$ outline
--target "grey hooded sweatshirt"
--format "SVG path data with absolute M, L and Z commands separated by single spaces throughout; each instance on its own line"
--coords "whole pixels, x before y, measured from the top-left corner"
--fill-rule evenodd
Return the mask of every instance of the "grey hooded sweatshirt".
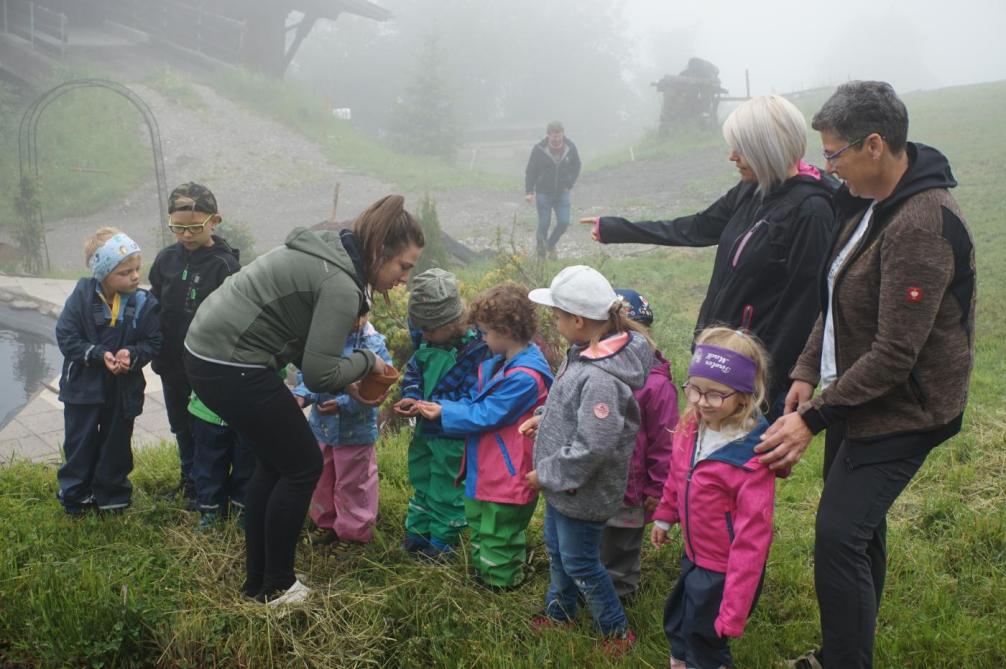
M 645 339 L 637 333 L 623 333 L 603 340 L 594 348 L 574 344 L 561 365 L 542 411 L 542 417 L 534 447 L 534 465 L 546 501 L 562 514 L 575 519 L 600 522 L 608 520 L 619 508 L 625 493 L 628 469 L 639 426 L 640 412 L 632 391 L 643 387 L 653 361 L 653 351 Z
M 201 304 L 188 331 L 184 346 L 195 356 L 213 362 L 232 365 L 278 369 L 291 362 L 303 372 L 304 382 L 311 391 L 334 394 L 369 373 L 374 365 L 374 353 L 367 350 L 357 350 L 347 357 L 343 357 L 343 346 L 360 313 L 365 309 L 365 299 L 360 278 L 338 235 L 295 228 L 287 238 L 285 245 L 272 250 L 229 278 Z

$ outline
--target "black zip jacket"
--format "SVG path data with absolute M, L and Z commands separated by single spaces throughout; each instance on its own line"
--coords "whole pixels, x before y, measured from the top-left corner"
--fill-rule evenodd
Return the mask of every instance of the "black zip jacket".
M 182 358 L 185 336 L 197 309 L 204 299 L 221 285 L 226 278 L 240 269 L 239 251 L 230 247 L 224 239 L 215 235 L 213 246 L 199 248 L 190 253 L 180 242 L 160 250 L 149 272 L 151 292 L 161 304 L 160 325 L 163 338 L 161 353 L 153 360 L 152 369 L 159 374 L 184 373 Z
M 558 162 L 551 157 L 548 145 L 548 138 L 543 139 L 532 148 L 525 174 L 525 190 L 526 194 L 541 193 L 553 195 L 572 188 L 580 174 L 581 162 L 575 145 L 567 136 L 564 140 L 563 155 Z
M 789 386 L 789 372 L 799 356 L 821 310 L 817 281 L 837 227 L 831 198 L 838 185 L 836 180 L 824 174 L 819 179 L 808 175 L 798 175 L 786 180 L 763 198 L 756 193 L 757 184 L 740 182 L 702 213 L 667 221 L 632 222 L 618 217 L 601 217 L 598 235 L 602 243 L 638 243 L 698 247 L 718 245 L 712 276 L 697 320 L 696 333 L 709 326 L 746 327 L 764 343 L 771 357 L 770 403 Z

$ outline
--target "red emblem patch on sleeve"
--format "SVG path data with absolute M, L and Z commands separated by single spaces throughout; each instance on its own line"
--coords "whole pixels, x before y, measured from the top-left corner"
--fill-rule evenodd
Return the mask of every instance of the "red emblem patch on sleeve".
M 906 297 L 908 302 L 921 302 L 923 298 L 923 290 L 919 287 L 909 287 L 906 293 Z
M 594 415 L 599 419 L 604 419 L 608 417 L 610 413 L 610 410 L 607 404 L 602 402 L 594 405 L 593 410 Z

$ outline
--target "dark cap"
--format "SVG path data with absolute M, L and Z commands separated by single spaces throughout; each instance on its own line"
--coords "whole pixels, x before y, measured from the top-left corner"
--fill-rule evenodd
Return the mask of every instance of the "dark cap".
M 651 325 L 653 321 L 653 313 L 648 301 L 639 293 L 635 290 L 622 288 L 617 288 L 614 290 L 626 307 L 628 317 L 632 320 L 647 326 Z
M 217 214 L 218 210 L 216 198 L 208 188 L 195 182 L 187 182 L 176 187 L 171 193 L 168 199 L 168 214 L 178 211 L 196 211 L 211 214 Z

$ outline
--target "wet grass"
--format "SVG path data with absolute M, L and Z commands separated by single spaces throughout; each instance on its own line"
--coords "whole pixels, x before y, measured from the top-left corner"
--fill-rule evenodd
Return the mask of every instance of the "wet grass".
M 195 517 L 155 498 L 177 479 L 177 458 L 169 444 L 137 452 L 135 506 L 123 516 L 70 521 L 55 502 L 55 473 L 51 467 L 14 462 L 0 470 L 0 666 L 327 667 L 665 667 L 668 649 L 660 626 L 663 603 L 677 574 L 680 543 L 643 553 L 643 592 L 627 611 L 641 642 L 629 658 L 612 661 L 598 651 L 589 619 L 582 615 L 574 630 L 535 634 L 527 623 L 547 587 L 547 565 L 541 545 L 541 509 L 531 525 L 532 575 L 523 589 L 497 596 L 481 590 L 468 578 L 465 557 L 450 566 L 420 566 L 398 549 L 408 493 L 405 456 L 408 433 L 388 433 L 379 446 L 381 509 L 376 540 L 358 555 L 340 558 L 301 543 L 296 566 L 316 591 L 308 604 L 282 616 L 240 600 L 243 542 L 236 528 L 226 525 L 206 535 L 195 533 Z M 972 228 L 978 251 L 979 301 L 976 362 L 964 432 L 935 451 L 890 513 L 890 562 L 876 645 L 876 667 L 936 668 L 950 666 L 982 669 L 1006 666 L 1006 612 L 1006 407 L 1001 386 L 1006 375 L 1006 236 L 999 211 L 1004 190 L 992 163 L 1006 148 L 1000 120 L 1006 89 L 1002 84 L 907 96 L 915 136 L 948 153 L 961 184 L 956 194 Z M 812 580 L 813 519 L 820 490 L 821 444 L 816 442 L 790 478 L 779 484 L 776 531 L 762 599 L 744 637 L 733 644 L 737 666 L 764 669 L 818 644 L 817 613 Z M 709 276 L 712 250 L 661 249 L 628 259 L 607 258 L 600 254 L 580 259 L 601 268 L 616 284 L 637 288 L 651 299 L 656 317 L 655 336 L 682 380 L 692 325 Z M 462 279 L 476 283 L 488 269 L 480 266 L 461 271 Z M 550 277 L 560 266 L 553 262 L 533 276 Z

